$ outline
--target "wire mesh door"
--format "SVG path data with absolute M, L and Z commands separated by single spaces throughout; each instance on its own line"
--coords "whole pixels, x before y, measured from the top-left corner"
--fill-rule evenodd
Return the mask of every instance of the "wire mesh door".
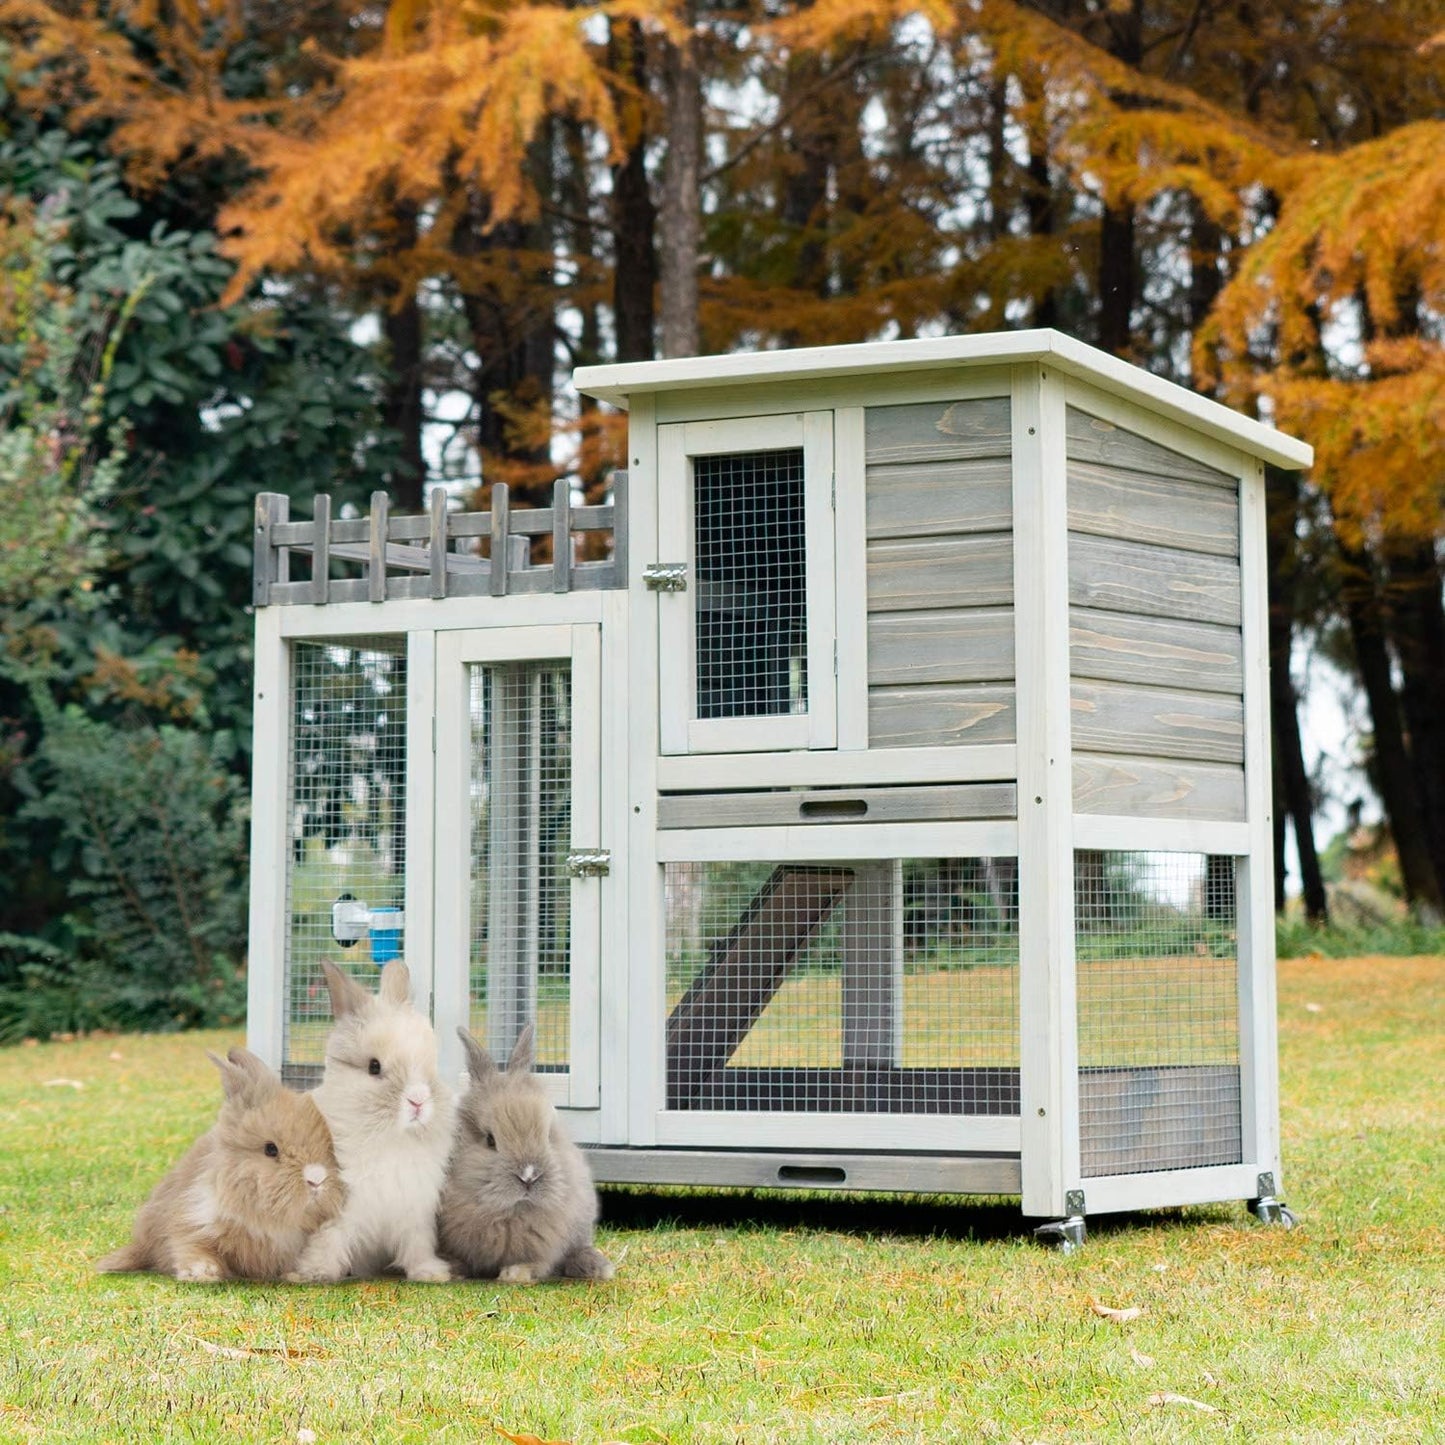
M 659 427 L 659 537 L 665 561 L 684 563 L 686 587 L 659 600 L 663 752 L 834 746 L 836 737 L 833 627 L 835 615 L 831 413 L 801 413 L 779 416 Z
M 806 862 L 678 862 L 665 866 L 667 1107 L 674 1111 L 1011 1117 L 1019 1110 L 1018 933 L 1017 862 L 1011 858 L 931 858 Z
M 597 628 L 548 627 L 443 636 L 438 642 L 437 1022 L 448 1035 L 453 1016 L 500 1058 L 506 1057 L 526 1023 L 536 1025 L 536 1070 L 554 1082 L 557 1101 L 583 1107 L 595 1103 L 599 878 L 578 873 L 580 850 L 594 850 L 597 840 Z
M 1076 927 L 1081 1163 L 1085 1177 L 1165 1171 L 1243 1161 L 1236 859 L 1199 854 L 1080 851 L 1075 856 Z
M 334 959 L 372 988 L 380 965 L 399 952 L 405 887 L 407 750 L 407 660 L 404 636 L 296 640 L 291 645 L 291 740 L 287 771 L 287 812 L 290 840 L 286 877 L 282 1070 L 288 1082 L 305 1087 L 319 1082 L 332 1011 L 320 963 Z M 337 928 L 337 904 L 352 904 L 351 926 Z

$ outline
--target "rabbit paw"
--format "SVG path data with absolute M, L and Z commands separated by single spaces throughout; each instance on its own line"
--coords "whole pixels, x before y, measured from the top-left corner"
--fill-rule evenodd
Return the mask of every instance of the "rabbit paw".
M 539 1276 L 534 1265 L 527 1263 L 517 1263 L 506 1266 L 500 1271 L 499 1278 L 501 1283 L 528 1285 L 536 1282 Z
M 204 1256 L 196 1256 L 187 1260 L 178 1267 L 174 1276 L 179 1280 L 191 1282 L 215 1282 L 225 1278 L 225 1272 L 218 1260 Z
M 455 1277 L 451 1268 L 441 1259 L 434 1259 L 406 1269 L 406 1276 L 409 1281 L 427 1283 L 447 1283 L 452 1281 Z
M 585 1246 L 576 1250 L 564 1260 L 561 1273 L 567 1278 L 584 1280 L 605 1281 L 612 1279 L 615 1273 L 615 1266 L 607 1256 L 593 1246 Z

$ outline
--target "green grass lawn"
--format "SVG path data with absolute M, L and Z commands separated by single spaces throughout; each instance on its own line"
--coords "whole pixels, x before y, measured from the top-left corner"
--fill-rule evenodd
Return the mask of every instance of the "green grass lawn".
M 1445 959 L 1287 960 L 1280 968 L 1286 1195 L 1303 1220 L 1294 1233 L 1254 1225 L 1241 1204 L 1092 1222 L 1088 1248 L 1066 1259 L 1029 1243 L 1014 1202 L 608 1195 L 601 1242 L 622 1264 L 608 1286 L 410 1286 L 394 1280 L 328 1287 L 182 1285 L 164 1278 L 95 1276 L 90 1261 L 123 1239 L 144 1192 L 213 1116 L 218 1085 L 201 1049 L 235 1042 L 236 1034 L 103 1038 L 0 1049 L 0 1440 L 502 1441 L 504 1431 L 570 1441 L 1445 1441 L 1445 1160 L 1440 1079 L 1445 1068 Z M 1094 1304 L 1142 1312 L 1123 1322 L 1096 1314 Z

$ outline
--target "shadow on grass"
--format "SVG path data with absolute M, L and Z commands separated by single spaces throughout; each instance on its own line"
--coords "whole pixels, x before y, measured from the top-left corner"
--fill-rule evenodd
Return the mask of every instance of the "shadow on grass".
M 866 1237 L 938 1238 L 986 1242 L 1033 1242 L 1033 1227 L 1042 1221 L 1022 1216 L 1016 1198 L 810 1194 L 796 1192 L 620 1186 L 601 1186 L 602 1224 L 608 1228 L 636 1230 L 726 1228 L 757 1231 L 796 1230 L 851 1234 Z M 1213 1224 L 1245 1222 L 1242 1206 L 1216 1205 L 1207 1207 L 1093 1216 L 1088 1221 L 1089 1238 L 1140 1232 L 1170 1232 Z

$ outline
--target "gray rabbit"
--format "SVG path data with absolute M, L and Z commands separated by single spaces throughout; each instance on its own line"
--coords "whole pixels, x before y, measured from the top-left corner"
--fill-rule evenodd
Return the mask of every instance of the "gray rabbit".
M 530 1023 L 521 1033 L 504 1072 L 463 1027 L 457 1030 L 467 1052 L 470 1084 L 459 1105 L 459 1129 L 438 1211 L 439 1250 L 467 1275 L 523 1284 L 557 1276 L 603 1281 L 613 1277 L 613 1264 L 592 1243 L 599 1205 L 586 1160 L 566 1132 L 541 1084 L 532 1073 L 534 1029 Z

